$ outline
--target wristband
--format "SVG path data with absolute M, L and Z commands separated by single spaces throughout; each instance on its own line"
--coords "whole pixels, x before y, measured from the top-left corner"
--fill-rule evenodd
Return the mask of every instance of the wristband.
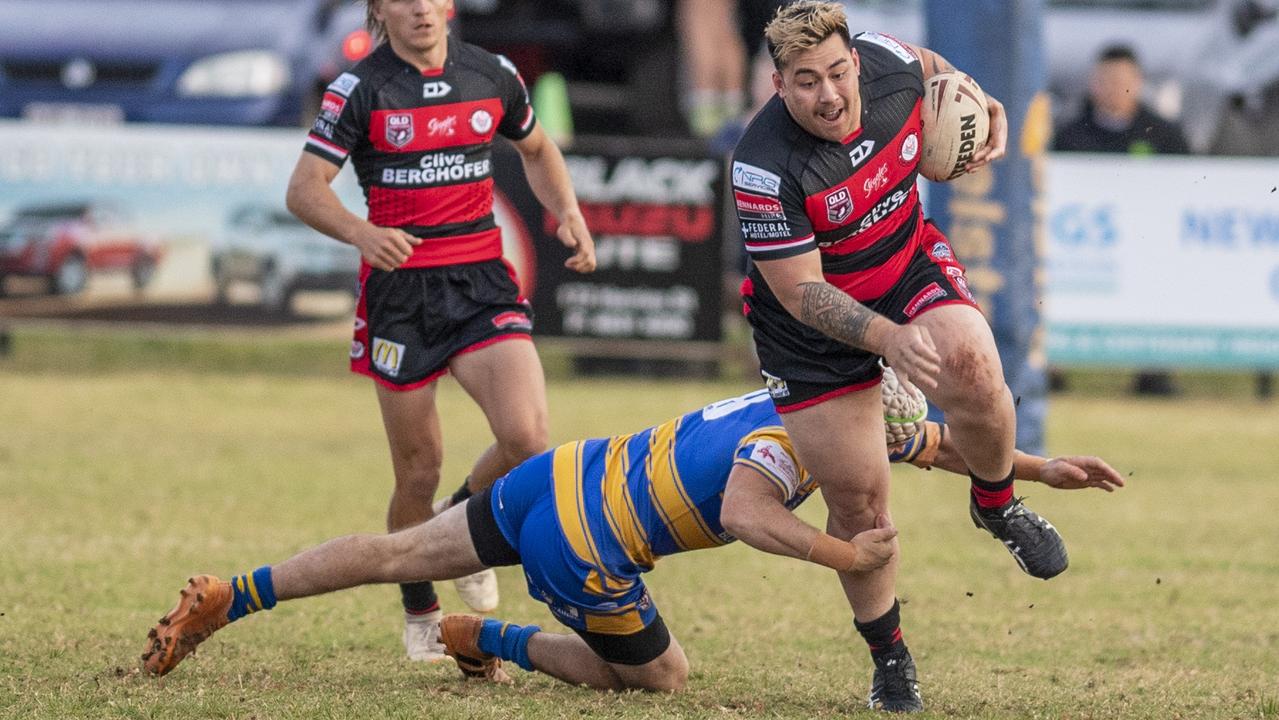
M 918 448 L 914 456 L 908 460 L 911 464 L 924 469 L 930 469 L 937 457 L 946 432 L 946 426 L 929 421 L 925 423 L 922 433 L 922 447 Z
M 815 538 L 805 559 L 811 562 L 828 567 L 840 572 L 852 572 L 857 559 L 858 553 L 856 547 L 849 542 L 840 540 L 820 531 Z

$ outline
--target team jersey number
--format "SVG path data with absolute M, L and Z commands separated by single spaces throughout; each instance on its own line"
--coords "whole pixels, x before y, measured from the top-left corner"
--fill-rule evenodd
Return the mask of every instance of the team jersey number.
M 772 400 L 766 389 L 761 389 L 744 395 L 716 402 L 706 406 L 702 410 L 702 420 L 710 421 L 725 417 L 757 403 Z

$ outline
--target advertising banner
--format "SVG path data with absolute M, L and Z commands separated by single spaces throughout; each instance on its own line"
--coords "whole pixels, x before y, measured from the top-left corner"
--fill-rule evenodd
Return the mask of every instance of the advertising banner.
M 1116 161 L 1115 156 L 1062 154 L 1052 156 L 1048 175 L 1051 198 L 1046 271 L 1049 291 L 1046 306 L 1049 357 L 1056 363 L 1079 364 L 1263 368 L 1279 366 L 1279 174 L 1275 160 L 1215 159 L 1160 156 Z
M 584 217 L 596 243 L 598 266 L 594 273 L 582 275 L 563 267 L 569 253 L 555 237 L 556 220 L 541 207 L 526 183 L 518 156 L 511 149 L 494 155 L 497 186 L 519 214 L 518 223 L 504 223 L 507 234 L 515 224 L 528 239 L 514 244 L 531 248 L 536 258 L 536 287 L 532 299 L 539 334 L 587 340 L 716 341 L 720 340 L 721 245 L 723 165 L 698 148 L 669 141 L 586 137 L 564 153 Z

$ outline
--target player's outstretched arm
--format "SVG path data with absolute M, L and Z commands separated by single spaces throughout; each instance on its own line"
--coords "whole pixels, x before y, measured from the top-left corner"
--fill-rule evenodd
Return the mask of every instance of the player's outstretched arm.
M 774 554 L 806 560 L 844 572 L 863 572 L 876 569 L 889 562 L 895 552 L 897 531 L 884 515 L 877 519 L 877 528 L 861 532 L 848 541 L 839 540 L 806 523 L 795 515 L 784 505 L 781 489 L 757 470 L 741 464 L 734 466 L 726 486 L 721 507 L 721 523 L 727 531 L 754 548 Z
M 528 136 L 514 143 L 520 155 L 531 188 L 541 204 L 555 216 L 558 222 L 557 238 L 574 253 L 565 263 L 566 267 L 580 273 L 592 272 L 596 265 L 594 243 L 581 212 L 562 153 L 538 124 Z
M 1014 459 L 1014 474 L 1016 479 L 1038 482 L 1059 489 L 1073 489 L 1096 488 L 1111 492 L 1125 485 L 1123 477 L 1103 459 L 1095 456 L 1064 456 L 1050 459 L 1017 450 Z M 962 476 L 968 476 L 968 467 L 958 452 L 945 425 L 929 421 L 925 423 L 921 436 L 890 452 L 890 458 L 895 462 L 908 462 L 924 468 L 937 467 Z

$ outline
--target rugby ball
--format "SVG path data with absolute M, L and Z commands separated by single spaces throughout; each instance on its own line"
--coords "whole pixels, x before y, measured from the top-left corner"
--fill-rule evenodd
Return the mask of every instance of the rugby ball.
M 922 149 L 918 170 L 924 177 L 934 181 L 947 181 L 964 174 L 966 165 L 986 143 L 990 128 L 988 109 L 984 92 L 972 78 L 962 72 L 947 72 L 934 75 L 926 81 L 922 112 Z
M 883 375 L 881 381 L 881 393 L 887 445 L 891 447 L 905 442 L 923 430 L 928 408 L 925 396 L 919 389 L 908 382 L 901 381 L 892 369 L 881 364 Z

